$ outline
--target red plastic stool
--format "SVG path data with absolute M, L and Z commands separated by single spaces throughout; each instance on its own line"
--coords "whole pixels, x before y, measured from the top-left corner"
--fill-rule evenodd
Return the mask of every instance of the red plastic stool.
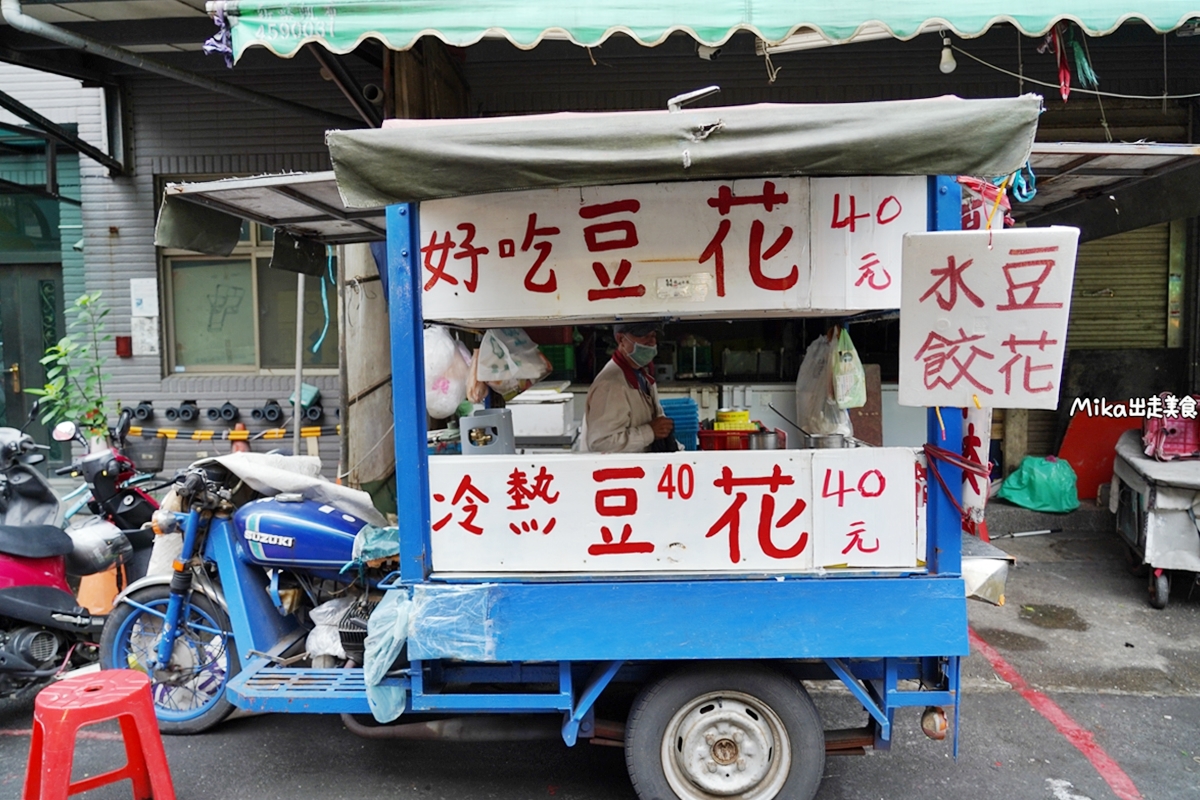
M 155 717 L 149 679 L 144 673 L 128 670 L 113 670 L 67 678 L 42 690 L 36 697 L 31 746 L 23 800 L 65 800 L 68 796 L 125 779 L 132 779 L 134 800 L 176 800 L 164 748 Z M 127 763 L 125 767 L 71 783 L 76 734 L 81 727 L 114 719 L 118 720 L 126 749 Z

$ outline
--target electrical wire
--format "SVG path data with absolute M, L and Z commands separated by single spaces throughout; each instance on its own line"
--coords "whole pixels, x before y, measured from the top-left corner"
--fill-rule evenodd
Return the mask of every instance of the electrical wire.
M 337 473 L 338 479 L 347 477 L 360 467 L 365 461 L 383 442 L 388 440 L 389 437 L 394 430 L 394 422 L 379 440 L 363 454 L 353 466 L 344 472 Z
M 1072 92 L 1110 98 L 1138 100 L 1178 100 L 1200 98 L 1200 92 L 1195 93 L 1172 95 L 1167 94 L 1151 96 L 1126 94 L 1079 88 L 1072 87 Z M 1055 89 L 1059 88 L 1058 84 L 1039 80 L 1032 78 L 1027 75 L 1021 75 L 989 62 L 955 45 L 951 45 L 953 50 L 990 69 L 1028 83 Z

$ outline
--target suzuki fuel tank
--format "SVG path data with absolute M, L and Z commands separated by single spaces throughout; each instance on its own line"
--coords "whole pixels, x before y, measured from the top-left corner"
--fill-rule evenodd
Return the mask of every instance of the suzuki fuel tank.
M 274 496 L 249 503 L 235 511 L 233 519 L 241 540 L 238 552 L 242 559 L 252 564 L 268 567 L 337 572 L 351 560 L 355 536 L 367 523 L 332 506 L 311 500 L 290 500 L 282 502 Z

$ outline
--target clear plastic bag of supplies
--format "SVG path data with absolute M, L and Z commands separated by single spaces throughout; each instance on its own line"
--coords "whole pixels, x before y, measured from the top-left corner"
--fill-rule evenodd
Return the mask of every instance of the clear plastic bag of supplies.
M 461 402 L 466 398 L 469 365 L 471 358 L 469 351 L 453 338 L 445 327 L 433 325 L 424 332 L 424 358 L 427 413 L 434 419 L 444 419 L 453 415 Z
M 865 371 L 847 329 L 841 327 L 833 363 L 833 386 L 838 406 L 843 409 L 863 407 L 866 402 L 866 380 Z
M 804 432 L 811 435 L 841 434 L 845 436 L 852 435 L 853 430 L 847 411 L 839 406 L 833 390 L 833 364 L 836 353 L 836 338 L 831 333 L 819 337 L 808 346 L 797 379 L 797 423 Z
M 486 383 L 494 390 L 507 398 L 542 379 L 552 371 L 552 366 L 523 329 L 516 328 L 488 329 L 481 341 L 476 369 L 478 379 Z

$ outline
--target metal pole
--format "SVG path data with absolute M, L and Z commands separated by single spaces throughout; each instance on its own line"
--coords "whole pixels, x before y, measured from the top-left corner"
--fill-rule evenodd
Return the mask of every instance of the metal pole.
M 295 353 L 295 384 L 293 408 L 293 456 L 299 455 L 300 431 L 302 417 L 301 396 L 303 381 L 303 331 L 305 276 L 304 272 L 298 272 L 297 277 L 297 291 Z

